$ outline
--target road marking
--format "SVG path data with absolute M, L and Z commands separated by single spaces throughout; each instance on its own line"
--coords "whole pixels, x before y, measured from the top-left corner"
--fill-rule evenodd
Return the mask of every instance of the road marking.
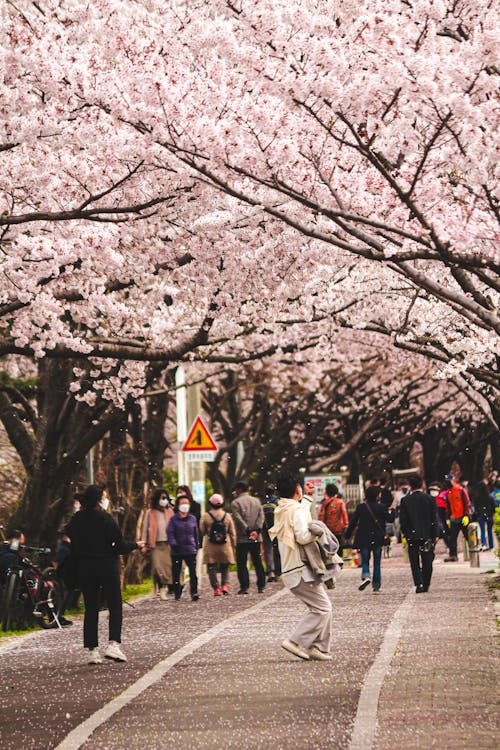
M 62 742 L 54 750 L 79 750 L 97 728 L 107 721 L 116 713 L 150 687 L 158 682 L 178 663 L 217 636 L 229 625 L 266 607 L 271 601 L 282 597 L 288 593 L 288 589 L 283 589 L 264 600 L 222 621 L 188 643 L 158 663 L 128 688 L 72 730 Z
M 372 748 L 376 730 L 378 705 L 381 688 L 389 668 L 401 635 L 403 627 L 413 606 L 415 599 L 415 594 L 412 588 L 395 613 L 387 629 L 380 649 L 364 681 L 360 695 L 349 750 L 368 750 Z

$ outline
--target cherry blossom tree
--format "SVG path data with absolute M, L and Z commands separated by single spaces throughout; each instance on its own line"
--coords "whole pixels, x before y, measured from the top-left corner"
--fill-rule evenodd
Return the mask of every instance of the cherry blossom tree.
M 376 326 L 390 333 L 395 343 L 422 351 L 445 349 L 443 373 L 464 374 L 496 404 L 498 396 L 498 277 L 495 130 L 497 123 L 494 5 L 489 0 L 452 2 L 386 0 L 371 2 L 236 2 L 199 0 L 165 5 L 157 0 L 139 4 L 110 0 L 92 4 L 51 0 L 9 5 L 4 108 L 10 118 L 2 139 L 8 177 L 3 188 L 5 239 L 11 242 L 7 305 L 28 304 L 34 314 L 16 315 L 2 350 L 7 352 L 116 354 L 121 357 L 183 356 L 199 342 L 179 341 L 165 353 L 165 314 L 136 281 L 143 273 L 158 295 L 182 277 L 173 270 L 192 254 L 199 261 L 183 267 L 200 282 L 200 268 L 204 268 L 217 303 L 198 287 L 195 308 L 213 313 L 196 321 L 206 335 L 212 320 L 236 321 L 241 312 L 234 285 L 219 286 L 221 248 L 230 230 L 234 252 L 224 252 L 224 271 L 255 273 L 266 252 L 302 269 L 309 258 L 316 269 L 310 284 L 341 276 L 345 295 L 378 290 L 378 308 L 349 305 L 348 326 Z M 61 323 L 67 313 L 69 288 L 59 278 L 68 274 L 83 298 L 86 319 L 92 323 L 95 310 L 110 316 L 108 324 L 77 332 Z M 51 311 L 50 336 L 39 331 L 33 319 L 43 306 Z M 290 290 L 251 327 L 274 323 Z M 144 335 L 143 317 L 154 321 L 156 335 Z M 143 303 L 143 316 L 134 302 L 133 286 Z M 277 290 L 266 278 L 264 298 Z M 27 274 L 28 263 L 36 264 L 39 272 Z M 304 317 L 315 318 L 310 304 Z
M 73 396 L 96 408 L 103 397 L 119 407 L 144 392 L 149 363 L 205 362 L 236 368 L 243 361 L 287 357 L 300 364 L 310 358 L 348 363 L 354 349 L 370 347 L 374 333 L 413 358 L 423 353 L 496 423 L 500 424 L 498 318 L 499 283 L 496 129 L 498 124 L 495 10 L 491 0 L 347 0 L 261 1 L 194 0 L 190 2 L 99 0 L 91 5 L 77 0 L 20 0 L 3 7 L 0 156 L 3 169 L 0 178 L 0 353 L 9 374 L 35 373 L 45 359 L 71 361 Z M 12 418 L 12 398 L 4 393 L 3 422 Z

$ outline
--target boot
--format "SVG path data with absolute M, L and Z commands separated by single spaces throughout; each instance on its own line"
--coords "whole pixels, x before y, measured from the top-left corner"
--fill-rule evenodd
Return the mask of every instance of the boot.
M 165 586 L 161 586 L 159 592 L 159 596 L 160 600 L 165 601 L 167 600 L 167 587 Z

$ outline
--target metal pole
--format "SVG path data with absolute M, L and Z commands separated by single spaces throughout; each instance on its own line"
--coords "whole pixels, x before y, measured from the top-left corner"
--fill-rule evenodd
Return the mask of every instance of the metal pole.
M 183 367 L 179 366 L 176 370 L 175 376 L 176 392 L 176 410 L 177 432 L 178 451 L 177 455 L 178 475 L 178 485 L 188 484 L 188 482 L 185 457 L 181 449 L 187 437 L 187 408 L 185 378 L 185 372 Z
M 94 451 L 93 447 L 88 451 L 86 459 L 87 479 L 88 484 L 90 485 L 94 484 L 94 468 L 93 463 Z

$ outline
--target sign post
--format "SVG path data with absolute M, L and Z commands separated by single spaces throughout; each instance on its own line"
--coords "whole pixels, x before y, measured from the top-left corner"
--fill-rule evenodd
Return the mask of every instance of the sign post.
M 214 460 L 217 450 L 217 446 L 211 434 L 199 414 L 194 421 L 183 445 L 182 450 L 188 462 L 210 462 Z

